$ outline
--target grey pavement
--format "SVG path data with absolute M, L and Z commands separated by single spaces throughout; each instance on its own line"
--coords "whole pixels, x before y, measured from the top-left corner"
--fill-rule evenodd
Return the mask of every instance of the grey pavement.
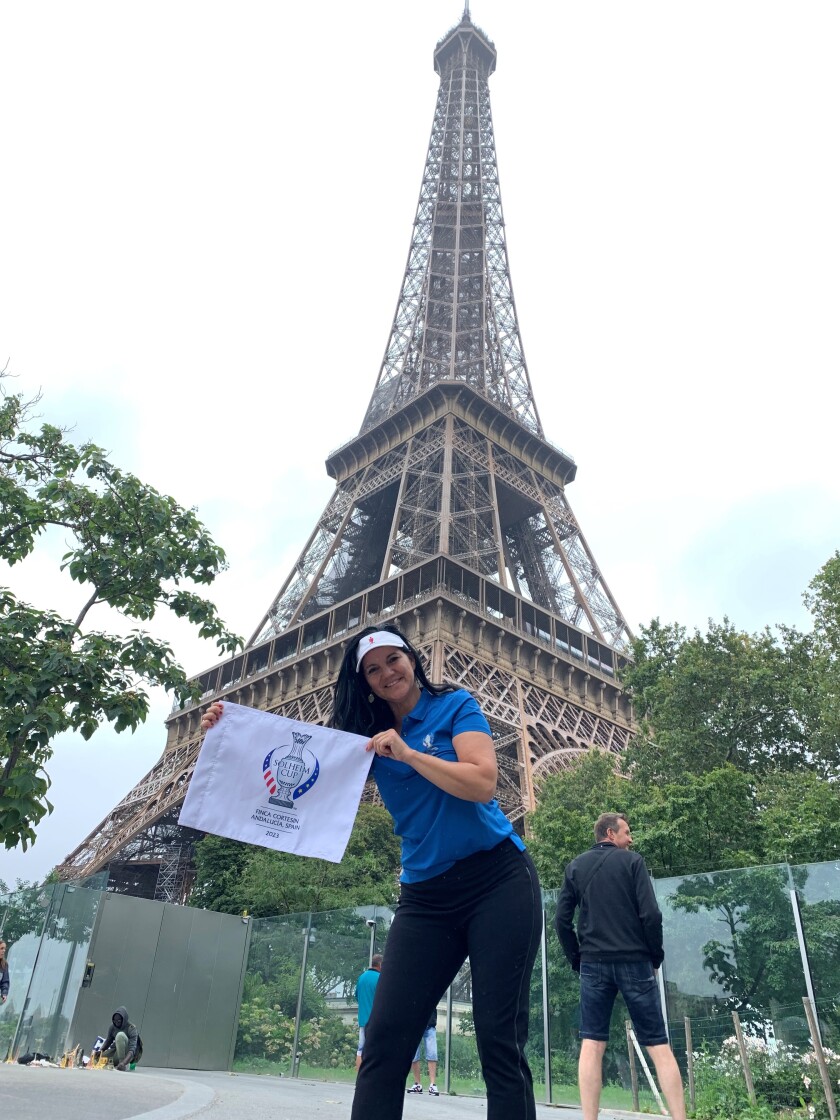
M 11 1120 L 186 1120 L 191 1117 L 213 1120 L 299 1120 L 348 1120 L 354 1089 L 352 1084 L 231 1073 L 143 1068 L 124 1074 L 111 1070 L 100 1071 L 0 1064 L 0 1113 Z M 434 1099 L 426 1094 L 406 1097 L 403 1120 L 474 1120 L 486 1116 L 486 1102 L 481 1098 L 442 1095 Z M 537 1104 L 537 1120 L 582 1120 L 579 1109 Z M 641 1114 L 601 1109 L 600 1120 L 631 1120 Z

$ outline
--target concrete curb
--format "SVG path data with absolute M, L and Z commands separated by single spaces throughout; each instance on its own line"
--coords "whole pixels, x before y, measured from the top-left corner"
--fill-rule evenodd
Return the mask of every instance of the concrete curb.
M 145 1073 L 141 1076 L 174 1082 L 184 1088 L 181 1096 L 175 1101 L 155 1109 L 134 1115 L 130 1120 L 185 1120 L 208 1108 L 216 1098 L 216 1093 L 210 1086 L 187 1078 L 180 1078 L 175 1074 L 168 1073 L 164 1076 L 153 1073 Z

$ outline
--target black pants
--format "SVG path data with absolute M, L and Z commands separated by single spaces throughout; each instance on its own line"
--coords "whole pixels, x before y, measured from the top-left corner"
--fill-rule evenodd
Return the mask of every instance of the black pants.
M 487 1088 L 487 1120 L 536 1120 L 531 1074 L 524 1053 L 528 1027 L 530 977 L 542 931 L 543 914 L 537 873 L 529 856 L 507 840 L 490 851 L 477 853 L 455 864 L 448 872 L 417 884 L 403 884 L 398 908 L 385 945 L 382 969 L 369 1021 L 352 1111 L 353 1120 L 399 1120 L 403 1112 L 407 1078 L 414 1052 L 435 1006 L 469 955 L 472 978 L 473 1012 L 479 1056 Z

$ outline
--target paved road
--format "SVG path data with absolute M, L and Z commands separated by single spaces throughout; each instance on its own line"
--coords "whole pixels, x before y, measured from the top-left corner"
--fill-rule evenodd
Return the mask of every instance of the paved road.
M 203 1120 L 293 1120 L 348 1120 L 354 1087 L 349 1084 L 213 1072 L 140 1068 L 132 1073 L 121 1074 L 111 1070 L 97 1071 L 0 1064 L 0 1113 L 11 1120 L 183 1120 L 199 1116 Z M 479 1120 L 487 1115 L 484 1099 L 425 1095 L 407 1096 L 403 1120 Z M 582 1120 L 580 1110 L 541 1105 L 537 1106 L 537 1120 Z M 630 1120 L 638 1114 L 602 1110 L 599 1120 Z

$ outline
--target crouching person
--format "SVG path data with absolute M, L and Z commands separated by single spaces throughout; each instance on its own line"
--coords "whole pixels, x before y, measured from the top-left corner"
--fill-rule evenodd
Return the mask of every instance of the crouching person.
M 142 1042 L 136 1027 L 130 1021 L 125 1007 L 118 1007 L 112 1016 L 112 1022 L 104 1041 L 99 1051 L 100 1055 L 113 1061 L 115 1070 L 123 1071 L 127 1070 L 132 1062 L 137 1063 L 142 1055 Z

